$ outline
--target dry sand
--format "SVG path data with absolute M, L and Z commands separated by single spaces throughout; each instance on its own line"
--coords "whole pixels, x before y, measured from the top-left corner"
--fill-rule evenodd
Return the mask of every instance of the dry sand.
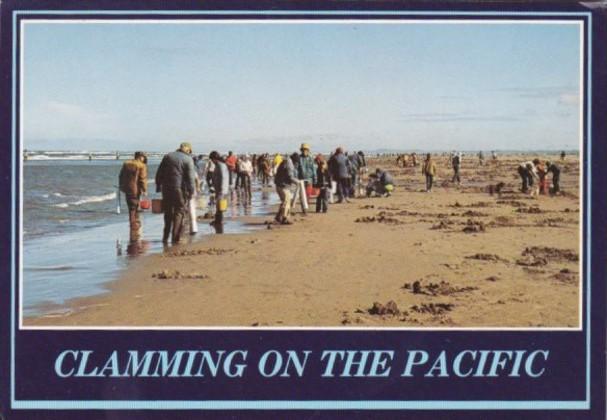
M 579 160 L 570 156 L 561 167 L 563 197 L 530 197 L 519 192 L 520 182 L 515 166 L 527 156 L 500 157 L 499 163 L 479 167 L 476 159 L 464 158 L 461 188 L 449 183 L 452 172 L 445 158 L 438 158 L 439 175 L 433 193 L 424 193 L 420 167 L 396 168 L 393 158 L 370 162 L 371 170 L 380 164 L 396 175 L 396 193 L 390 198 L 356 198 L 349 204 L 331 205 L 327 214 L 295 215 L 295 225 L 264 227 L 270 216 L 254 221 L 263 228 L 253 233 L 215 236 L 187 246 L 174 246 L 163 254 L 141 257 L 120 279 L 109 284 L 110 293 L 69 302 L 70 311 L 61 316 L 51 315 L 24 319 L 25 326 L 182 326 L 431 327 L 578 327 L 580 322 L 580 273 L 579 252 L 580 237 Z M 486 186 L 500 182 L 507 184 L 500 197 L 487 194 Z

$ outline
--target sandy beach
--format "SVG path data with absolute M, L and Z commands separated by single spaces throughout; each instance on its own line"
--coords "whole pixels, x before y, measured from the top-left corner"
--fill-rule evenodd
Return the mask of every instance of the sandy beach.
M 393 157 L 370 161 L 370 171 L 379 166 L 396 175 L 396 192 L 389 198 L 355 198 L 348 204 L 331 205 L 327 214 L 295 214 L 293 226 L 266 226 L 273 216 L 249 218 L 261 228 L 253 233 L 210 236 L 192 244 L 171 247 L 162 254 L 141 257 L 117 280 L 108 284 L 109 293 L 69 301 L 69 310 L 23 319 L 24 326 L 117 326 L 357 327 L 578 327 L 580 322 L 580 222 L 579 157 L 570 155 L 561 165 L 561 185 L 565 195 L 532 197 L 521 193 L 516 165 L 532 156 L 500 156 L 498 163 L 479 166 L 477 158 L 465 157 L 461 168 L 462 186 L 456 187 L 450 181 L 452 171 L 445 158 L 437 157 L 438 176 L 433 193 L 424 193 L 421 167 L 397 168 Z M 489 195 L 487 187 L 502 181 L 506 184 L 500 195 Z M 556 160 L 556 155 L 539 158 Z

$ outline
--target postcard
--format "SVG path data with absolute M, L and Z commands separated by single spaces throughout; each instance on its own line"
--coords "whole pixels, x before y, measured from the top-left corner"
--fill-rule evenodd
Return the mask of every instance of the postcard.
M 174 2 L 10 2 L 0 4 L 2 50 L 2 257 L 3 265 L 0 418 L 313 418 L 605 418 L 605 200 L 605 91 L 607 63 L 604 8 L 598 3 L 530 3 L 268 2 L 220 3 Z

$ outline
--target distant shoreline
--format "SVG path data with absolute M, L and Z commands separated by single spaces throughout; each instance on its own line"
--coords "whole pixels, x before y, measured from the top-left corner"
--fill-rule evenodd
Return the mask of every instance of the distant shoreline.
M 98 160 L 109 161 L 116 160 L 120 161 L 130 159 L 133 155 L 135 151 L 85 151 L 51 150 L 26 150 L 22 156 L 23 161 L 83 161 Z M 415 153 L 419 155 L 430 153 L 434 155 L 439 155 L 453 152 L 450 150 L 396 150 L 392 151 L 372 150 L 370 151 L 363 151 L 368 157 L 376 157 Z M 561 149 L 552 149 L 548 150 L 493 150 L 499 155 L 559 155 L 563 150 Z M 168 152 L 147 151 L 149 160 L 159 160 Z M 474 150 L 463 151 L 457 150 L 465 156 L 474 158 L 478 154 L 479 150 L 473 151 Z M 580 155 L 579 149 L 575 150 L 564 149 L 566 155 Z M 237 152 L 237 154 L 258 154 L 267 152 Z M 491 150 L 481 150 L 486 154 L 486 158 L 489 159 Z M 200 153 L 207 158 L 208 153 Z M 286 152 L 272 152 L 269 154 L 282 153 Z M 322 155 L 330 153 L 321 151 Z

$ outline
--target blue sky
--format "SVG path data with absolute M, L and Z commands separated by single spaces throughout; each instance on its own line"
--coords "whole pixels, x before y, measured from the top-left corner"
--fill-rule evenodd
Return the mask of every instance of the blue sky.
M 311 142 L 314 150 L 326 151 L 340 144 L 355 149 L 543 149 L 577 148 L 579 140 L 580 45 L 578 25 L 553 24 L 283 24 L 37 24 L 26 25 L 24 56 L 24 148 L 32 149 L 135 150 L 169 150 L 185 139 L 192 142 L 196 152 L 233 149 L 240 151 L 291 151 L 303 140 Z

